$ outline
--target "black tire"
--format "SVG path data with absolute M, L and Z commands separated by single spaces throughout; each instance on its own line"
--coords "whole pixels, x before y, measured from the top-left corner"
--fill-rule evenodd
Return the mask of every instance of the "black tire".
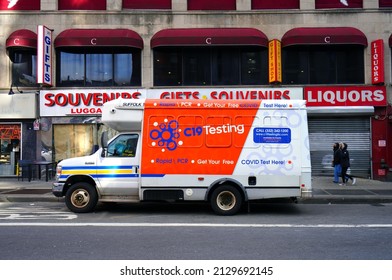
M 95 188 L 90 184 L 82 182 L 78 182 L 71 186 L 66 193 L 65 200 L 66 205 L 72 212 L 79 213 L 85 213 L 90 212 L 94 209 L 97 204 L 98 200 L 98 195 Z
M 213 210 L 216 214 L 225 216 L 232 215 L 236 214 L 241 208 L 243 201 L 241 194 L 238 189 L 233 186 L 227 185 L 222 185 L 215 189 L 212 194 L 210 199 L 210 203 Z

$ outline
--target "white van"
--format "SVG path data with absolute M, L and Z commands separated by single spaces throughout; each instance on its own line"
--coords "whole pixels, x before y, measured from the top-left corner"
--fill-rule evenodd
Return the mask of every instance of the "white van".
M 238 212 L 244 203 L 253 200 L 273 198 L 310 198 L 312 193 L 309 142 L 306 108 L 304 100 L 255 100 L 251 101 L 229 100 L 141 100 L 118 99 L 103 104 L 102 122 L 120 133 L 108 142 L 103 141 L 102 146 L 94 155 L 63 160 L 58 164 L 56 181 L 53 187 L 53 194 L 59 197 L 65 196 L 66 205 L 73 212 L 87 212 L 93 210 L 98 201 L 125 202 L 158 201 L 208 201 L 216 213 L 222 215 L 232 215 Z

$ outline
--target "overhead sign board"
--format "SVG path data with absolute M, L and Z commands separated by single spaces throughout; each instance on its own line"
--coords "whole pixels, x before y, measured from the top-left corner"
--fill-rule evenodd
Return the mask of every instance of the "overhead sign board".
M 316 87 L 304 87 L 304 99 L 307 100 L 307 107 L 320 106 L 377 106 L 387 106 L 387 92 L 385 86 L 332 86 L 330 87 L 324 86 Z
M 138 90 L 134 89 L 72 89 L 50 90 L 44 90 L 40 91 L 40 117 L 55 116 L 86 115 L 101 115 L 101 108 L 106 101 L 119 98 L 130 99 L 143 99 L 147 98 L 154 99 L 223 99 L 246 100 L 291 100 L 303 98 L 303 89 L 299 87 L 293 87 L 291 88 L 185 88 L 163 89 L 142 89 Z

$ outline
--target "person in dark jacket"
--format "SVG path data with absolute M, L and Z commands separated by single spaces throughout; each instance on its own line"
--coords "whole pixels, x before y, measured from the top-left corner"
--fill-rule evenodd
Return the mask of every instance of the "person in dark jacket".
M 333 182 L 335 183 L 339 183 L 339 177 L 341 173 L 341 166 L 340 162 L 341 156 L 341 150 L 339 146 L 339 143 L 334 143 L 333 146 L 333 160 L 332 165 L 334 168 L 334 178 Z
M 349 179 L 352 180 L 352 181 L 353 186 L 356 182 L 356 179 L 353 177 L 347 174 L 347 171 L 350 166 L 350 158 L 349 153 L 347 149 L 348 145 L 345 143 L 340 143 L 341 154 L 341 158 L 340 161 L 342 170 L 341 175 L 343 183 L 339 185 L 341 185 L 345 186 L 347 182 Z

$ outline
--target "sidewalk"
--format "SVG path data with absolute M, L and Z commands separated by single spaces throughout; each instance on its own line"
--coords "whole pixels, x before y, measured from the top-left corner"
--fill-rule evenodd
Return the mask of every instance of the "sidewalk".
M 387 182 L 360 178 L 356 178 L 356 184 L 352 186 L 351 181 L 345 186 L 340 186 L 339 184 L 333 183 L 333 176 L 316 176 L 312 178 L 313 195 L 312 199 L 304 201 L 304 203 L 379 203 L 392 202 L 392 182 Z
M 0 178 L 0 202 L 54 202 L 61 201 L 63 198 L 56 198 L 51 192 L 53 181 L 52 179 L 47 182 L 44 180 L 33 180 L 30 182 L 26 179 L 23 181 L 20 180 L 19 182 L 17 178 Z
M 385 182 L 360 178 L 357 178 L 356 185 L 347 184 L 347 186 L 341 186 L 332 182 L 333 178 L 328 176 L 324 177 L 318 176 L 312 177 L 313 195 L 311 199 L 300 201 L 300 203 L 381 203 L 392 202 L 392 182 Z M 51 189 L 53 181 L 35 180 L 28 182 L 27 180 L 19 181 L 15 178 L 0 178 L 0 202 L 54 202 L 63 201 L 63 198 L 57 198 L 51 193 Z

